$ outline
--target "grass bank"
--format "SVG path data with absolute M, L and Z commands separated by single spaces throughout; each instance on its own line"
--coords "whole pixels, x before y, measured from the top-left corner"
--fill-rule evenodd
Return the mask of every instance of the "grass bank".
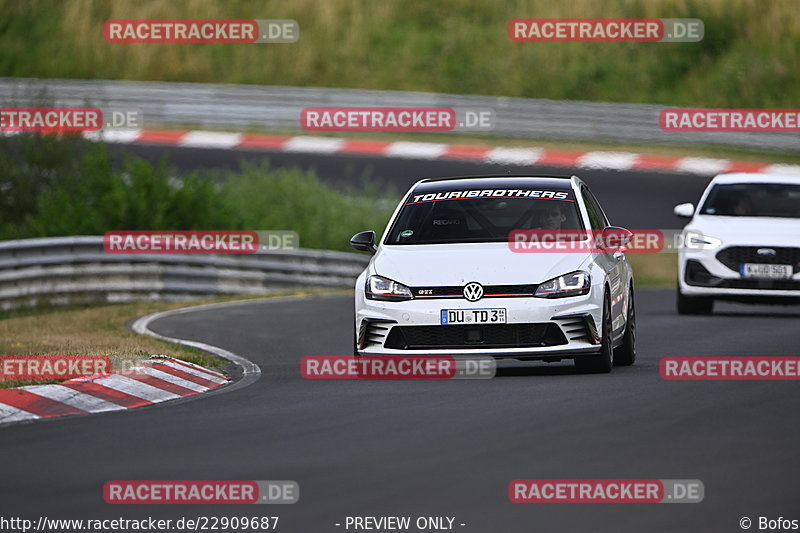
M 553 2 L 546 0 L 443 0 L 435 2 L 412 0 L 263 0 L 188 0 L 180 3 L 167 0 L 26 0 L 0 0 L 0 71 L 5 76 L 155 80 L 404 90 L 581 100 L 648 103 L 702 107 L 795 107 L 800 95 L 800 21 L 795 0 L 622 0 Z M 697 43 L 514 43 L 507 36 L 507 23 L 513 18 L 699 18 L 705 22 L 705 38 Z M 294 19 L 300 24 L 300 40 L 291 44 L 110 44 L 102 39 L 103 22 L 109 19 Z
M 134 303 L 33 309 L 22 310 L 0 314 L 0 355 L 105 355 L 110 357 L 114 368 L 120 368 L 123 364 L 161 354 L 192 362 L 207 367 L 215 367 L 224 364 L 219 358 L 202 351 L 134 333 L 128 326 L 135 318 L 148 314 L 186 306 L 235 300 L 246 298 L 240 296 L 199 300 L 191 302 L 139 302 Z M 25 385 L 55 383 L 55 381 L 0 380 L 0 389 Z M 276 294 L 269 297 L 310 294 L 314 292 L 296 291 Z

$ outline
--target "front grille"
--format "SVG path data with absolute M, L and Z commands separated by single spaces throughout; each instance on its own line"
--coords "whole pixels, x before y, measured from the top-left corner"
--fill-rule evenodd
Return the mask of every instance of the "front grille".
M 785 264 L 792 265 L 794 273 L 800 272 L 800 248 L 765 246 L 755 247 L 736 246 L 723 249 L 716 254 L 716 258 L 728 268 L 738 273 L 742 263 L 779 264 Z M 770 249 L 775 251 L 775 255 L 763 255 L 758 253 L 758 249 Z
M 552 323 L 534 323 L 530 324 L 497 324 L 475 325 L 433 326 L 396 326 L 392 328 L 385 342 L 385 349 L 424 349 L 428 348 L 445 349 L 459 349 L 514 348 L 556 346 L 568 343 L 560 327 Z
M 526 284 L 524 285 L 487 285 L 483 286 L 484 294 L 481 298 L 496 297 L 531 297 L 539 286 L 535 284 Z M 463 294 L 464 286 L 460 286 L 411 287 L 414 298 L 442 299 L 443 298 L 464 298 Z

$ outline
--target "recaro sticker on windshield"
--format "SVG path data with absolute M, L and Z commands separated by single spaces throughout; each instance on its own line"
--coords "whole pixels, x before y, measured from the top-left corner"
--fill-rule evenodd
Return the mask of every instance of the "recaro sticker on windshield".
M 485 190 L 451 191 L 413 195 L 410 202 L 407 205 L 426 202 L 459 199 L 482 198 L 535 198 L 574 201 L 569 198 L 569 192 L 563 191 L 527 190 L 507 189 L 489 189 Z

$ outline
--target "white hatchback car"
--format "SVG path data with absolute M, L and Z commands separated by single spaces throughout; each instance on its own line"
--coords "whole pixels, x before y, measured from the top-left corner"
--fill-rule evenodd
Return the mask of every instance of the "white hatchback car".
M 353 248 L 375 254 L 355 285 L 354 354 L 359 355 L 486 355 L 498 358 L 556 360 L 573 359 L 581 371 L 608 372 L 613 365 L 631 365 L 635 358 L 635 313 L 632 269 L 620 248 L 559 253 L 515 253 L 510 249 L 509 234 L 515 230 L 547 229 L 617 231 L 629 240 L 629 231 L 610 226 L 602 208 L 584 183 L 576 177 L 535 177 L 503 176 L 420 180 L 409 190 L 392 215 L 381 243 L 376 244 L 374 231 L 361 232 L 350 239 Z
M 691 219 L 684 229 L 684 246 L 679 249 L 677 305 L 680 314 L 708 314 L 712 312 L 714 301 L 723 299 L 743 302 L 788 304 L 800 302 L 800 176 L 740 173 L 719 175 L 712 180 L 702 195 L 697 210 L 692 203 L 677 205 L 674 211 L 677 216 Z

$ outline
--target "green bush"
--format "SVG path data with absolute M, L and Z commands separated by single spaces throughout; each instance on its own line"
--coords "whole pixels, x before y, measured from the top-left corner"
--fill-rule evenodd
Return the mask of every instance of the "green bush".
M 139 158 L 126 157 L 117 169 L 105 145 L 74 139 L 24 135 L 0 139 L 0 206 L 0 239 L 74 235 L 99 235 L 111 230 L 293 230 L 299 234 L 301 247 L 347 250 L 349 237 L 364 229 L 382 230 L 391 212 L 393 193 L 379 194 L 377 187 L 368 183 L 357 189 L 337 190 L 324 183 L 311 171 L 245 165 L 238 171 L 228 171 L 216 176 L 197 172 L 176 176 L 165 159 L 155 166 Z

